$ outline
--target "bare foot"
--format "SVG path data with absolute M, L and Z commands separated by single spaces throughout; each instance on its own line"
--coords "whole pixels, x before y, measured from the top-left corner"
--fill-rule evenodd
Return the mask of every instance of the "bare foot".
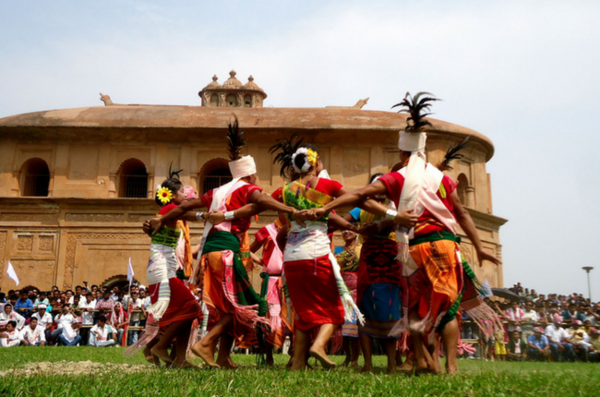
M 158 349 L 155 345 L 150 351 L 152 355 L 158 357 L 158 358 L 166 363 L 172 363 L 173 360 L 171 358 L 167 349 Z
M 199 369 L 199 367 L 185 360 L 186 361 L 180 362 L 174 361 L 171 366 L 172 368 L 181 369 Z
M 388 366 L 386 369 L 386 371 L 388 374 L 392 374 L 396 372 L 396 368 L 395 365 L 390 366 L 392 367 Z
M 354 361 L 350 364 L 350 367 L 357 367 L 359 366 L 358 361 L 358 360 Z
M 414 369 L 414 362 L 411 360 L 406 360 L 401 366 L 397 366 L 396 369 L 401 372 L 410 373 L 412 373 Z
M 267 358 L 266 361 L 266 366 L 270 367 L 274 367 L 274 361 L 272 357 L 271 358 Z
M 330 360 L 327 356 L 324 350 L 311 347 L 309 351 L 310 356 L 315 358 L 320 362 L 323 367 L 323 368 L 328 369 L 334 368 L 336 367 L 336 363 Z
M 372 365 L 367 366 L 366 364 L 360 371 L 360 373 L 372 373 L 373 371 L 373 369 Z
M 292 367 L 293 363 L 293 357 L 290 357 L 290 358 L 287 364 L 286 365 L 286 369 L 290 369 Z
M 226 357 L 226 358 L 221 360 L 217 360 L 216 364 L 225 369 L 237 369 L 238 367 L 231 359 L 230 357 Z
M 351 358 L 350 357 L 346 357 L 345 361 L 343 362 L 342 366 L 346 367 L 350 365 L 351 361 Z
M 202 341 L 198 341 L 192 346 L 191 350 L 194 354 L 202 359 L 209 367 L 216 368 L 221 368 L 219 364 L 214 361 L 214 354 L 211 355 L 210 346 L 203 346 Z
M 452 374 L 457 374 L 459 372 L 457 366 L 455 365 L 451 366 L 447 364 L 446 367 L 446 373 L 451 375 Z

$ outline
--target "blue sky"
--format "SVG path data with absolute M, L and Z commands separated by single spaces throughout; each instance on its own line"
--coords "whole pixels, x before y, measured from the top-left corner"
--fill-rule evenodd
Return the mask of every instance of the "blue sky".
M 387 110 L 408 91 L 431 91 L 445 101 L 436 104 L 434 117 L 469 127 L 491 137 L 497 152 L 487 167 L 491 174 L 495 214 L 510 219 L 502 229 L 505 286 L 519 281 L 542 292 L 588 292 L 582 266 L 598 267 L 592 274 L 592 296 L 600 299 L 600 263 L 594 253 L 600 211 L 596 203 L 600 194 L 598 151 L 600 138 L 594 118 L 599 109 L 600 31 L 600 3 L 572 1 L 402 1 L 331 1 L 188 2 L 114 1 L 90 2 L 0 0 L 0 117 L 41 110 L 100 105 L 98 92 L 109 94 L 116 103 L 200 105 L 197 93 L 216 72 L 222 83 L 233 67 L 244 82 L 250 73 L 269 96 L 264 106 L 300 107 L 354 104 L 359 98 L 371 97 L 365 109 Z

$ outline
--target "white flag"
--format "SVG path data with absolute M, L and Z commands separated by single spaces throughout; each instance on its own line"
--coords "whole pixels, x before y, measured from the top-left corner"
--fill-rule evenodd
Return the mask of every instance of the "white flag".
M 132 282 L 134 277 L 134 272 L 132 267 L 131 258 L 130 256 L 129 261 L 128 270 L 127 279 L 127 281 L 128 279 L 130 286 Z
M 8 261 L 7 272 L 8 278 L 13 279 L 18 287 L 19 284 L 19 280 L 17 275 L 10 261 Z

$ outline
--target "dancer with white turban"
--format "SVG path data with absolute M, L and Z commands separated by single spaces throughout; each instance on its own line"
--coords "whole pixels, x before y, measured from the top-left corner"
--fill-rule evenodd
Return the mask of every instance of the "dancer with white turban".
M 236 218 L 236 211 L 249 204 L 255 204 L 257 211 L 268 209 L 289 214 L 300 221 L 298 211 L 275 200 L 269 195 L 262 194 L 262 189 L 254 184 L 256 180 L 256 166 L 252 156 L 241 156 L 241 150 L 245 143 L 236 120 L 228 129 L 230 159 L 229 166 L 233 178 L 231 182 L 205 193 L 200 199 L 187 201 L 161 218 L 151 220 L 152 227 L 157 230 L 167 221 L 189 216 L 188 211 L 206 207 L 211 212 L 221 214 L 224 219 L 215 220 L 214 224 L 208 221 L 205 226 L 200 248 L 201 257 L 195 264 L 190 281 L 191 285 L 201 285 L 203 292 L 203 300 L 209 308 L 209 333 L 192 347 L 192 351 L 212 367 L 236 368 L 231 360 L 230 353 L 234 340 L 238 346 L 247 348 L 253 345 L 257 339 L 254 329 L 258 322 L 267 323 L 266 316 L 267 304 L 252 287 L 247 274 L 246 265 L 250 259 L 248 230 L 250 226 L 250 217 Z M 209 220 L 209 213 L 197 212 L 195 216 L 199 219 Z M 214 357 L 216 344 L 220 337 L 219 355 L 215 363 Z
M 465 288 L 463 262 L 458 245 L 457 230 L 459 224 L 473 245 L 481 264 L 484 259 L 499 264 L 500 260 L 485 252 L 469 213 L 463 207 L 455 190 L 458 185 L 431 164 L 427 164 L 425 155 L 426 135 L 423 131 L 430 123 L 424 118 L 427 114 L 421 111 L 427 110 L 435 98 L 424 96 L 428 93 L 418 93 L 413 99 L 408 93 L 403 101 L 395 106 L 402 106 L 410 113 L 405 130 L 400 132 L 399 145 L 402 168 L 398 171 L 385 175 L 375 182 L 365 187 L 348 193 L 315 212 L 314 216 L 318 217 L 338 207 L 354 205 L 374 196 L 384 194 L 392 200 L 399 211 L 412 210 L 418 218 L 417 225 L 413 228 L 398 227 L 396 234 L 398 245 L 398 258 L 402 264 L 403 280 L 403 310 L 408 316 L 410 332 L 415 346 L 416 371 L 440 371 L 436 357 L 437 348 L 431 357 L 424 345 L 424 335 L 429 335 L 429 342 L 435 346 L 436 335 L 441 334 L 446 354 L 446 369 L 449 374 L 457 371 L 456 356 L 458 340 L 458 324 L 456 316 Z M 384 215 L 392 220 L 398 217 L 395 210 L 389 209 L 374 215 Z M 475 316 L 493 315 L 481 307 Z

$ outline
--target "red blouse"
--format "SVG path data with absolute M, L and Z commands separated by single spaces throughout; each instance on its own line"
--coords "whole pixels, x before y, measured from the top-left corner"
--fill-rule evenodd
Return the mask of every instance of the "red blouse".
M 242 208 L 250 202 L 250 198 L 253 192 L 256 191 L 262 192 L 261 188 L 255 185 L 250 184 L 246 184 L 235 190 L 226 201 L 225 206 L 227 211 L 231 211 Z M 235 234 L 246 232 L 250 227 L 251 223 L 251 217 L 232 220 L 231 232 Z M 210 209 L 212 201 L 214 189 L 205 193 L 201 198 L 202 201 L 205 206 Z
M 405 178 L 398 172 L 392 172 L 381 177 L 379 180 L 383 182 L 387 189 L 387 197 L 394 202 L 398 209 L 399 201 Z M 415 237 L 438 231 L 444 230 L 448 231 L 444 224 L 440 222 L 426 209 L 420 217 L 414 229 L 414 233 Z M 437 192 L 437 195 L 449 211 L 453 213 L 453 202 L 451 198 L 451 193 L 457 188 L 457 183 L 444 174 L 440 187 Z

